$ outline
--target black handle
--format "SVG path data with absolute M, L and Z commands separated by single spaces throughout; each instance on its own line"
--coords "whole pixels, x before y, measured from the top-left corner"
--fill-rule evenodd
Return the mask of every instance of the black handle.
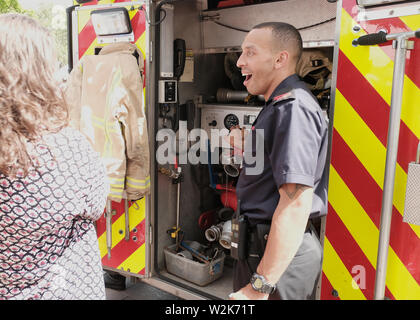
M 386 38 L 386 33 L 382 31 L 380 31 L 380 32 L 372 34 L 365 35 L 360 37 L 357 39 L 353 40 L 352 44 L 356 46 L 359 45 L 363 45 L 367 46 L 370 45 L 374 45 L 384 43 L 388 41 Z
M 67 50 L 68 74 L 72 71 L 74 62 L 73 59 L 73 44 L 72 37 L 73 39 L 72 30 L 72 12 L 80 5 L 76 5 L 66 8 L 67 26 L 67 45 L 68 43 Z
M 181 77 L 184 71 L 186 59 L 186 44 L 185 40 L 181 39 L 175 39 L 174 42 L 174 77 L 178 79 Z
M 420 29 L 416 31 L 415 32 L 415 36 L 416 38 L 420 38 Z

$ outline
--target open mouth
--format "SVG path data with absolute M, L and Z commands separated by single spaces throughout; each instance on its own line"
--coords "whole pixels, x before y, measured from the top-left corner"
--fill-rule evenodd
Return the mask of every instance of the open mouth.
M 246 85 L 250 80 L 252 78 L 252 74 L 250 73 L 244 73 L 241 75 L 245 77 L 244 83 L 245 87 Z

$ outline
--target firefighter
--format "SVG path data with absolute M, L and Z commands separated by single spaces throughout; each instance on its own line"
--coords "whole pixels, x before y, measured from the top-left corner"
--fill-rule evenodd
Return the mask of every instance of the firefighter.
M 255 176 L 246 170 L 253 166 L 245 161 L 237 185 L 237 195 L 240 202 L 240 209 L 247 222 L 247 243 L 240 242 L 239 246 L 246 249 L 244 259 L 235 261 L 233 292 L 228 298 L 233 299 L 313 299 L 322 263 L 322 249 L 315 231 L 311 226 L 311 220 L 326 214 L 327 200 L 327 179 L 325 167 L 327 152 L 327 124 L 316 99 L 296 74 L 296 66 L 302 51 L 302 40 L 298 31 L 291 25 L 278 22 L 269 22 L 255 26 L 247 35 L 242 45 L 243 52 L 236 63 L 245 78 L 244 84 L 251 95 L 264 95 L 266 103 L 253 125 L 251 133 L 245 141 L 245 147 L 254 141 L 259 141 L 255 137 L 259 134 L 263 134 L 264 148 L 262 154 L 264 165 L 263 172 Z M 258 146 L 252 145 L 252 152 L 256 151 Z

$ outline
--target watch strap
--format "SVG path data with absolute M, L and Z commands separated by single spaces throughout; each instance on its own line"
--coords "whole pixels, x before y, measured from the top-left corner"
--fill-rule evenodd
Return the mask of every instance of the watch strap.
M 257 273 L 254 273 L 251 278 L 251 284 L 253 289 L 261 293 L 270 294 L 274 293 L 276 289 L 276 286 L 274 285 L 269 284 L 265 278 L 265 277 Z M 261 281 L 261 285 L 260 286 L 256 286 L 255 284 L 257 281 Z

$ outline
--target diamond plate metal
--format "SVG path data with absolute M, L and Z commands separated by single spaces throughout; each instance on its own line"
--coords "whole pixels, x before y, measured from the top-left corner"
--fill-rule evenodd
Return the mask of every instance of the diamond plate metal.
M 413 162 L 409 164 L 407 178 L 407 182 L 405 198 L 405 205 L 404 210 L 403 221 L 410 224 L 420 225 L 420 164 Z

